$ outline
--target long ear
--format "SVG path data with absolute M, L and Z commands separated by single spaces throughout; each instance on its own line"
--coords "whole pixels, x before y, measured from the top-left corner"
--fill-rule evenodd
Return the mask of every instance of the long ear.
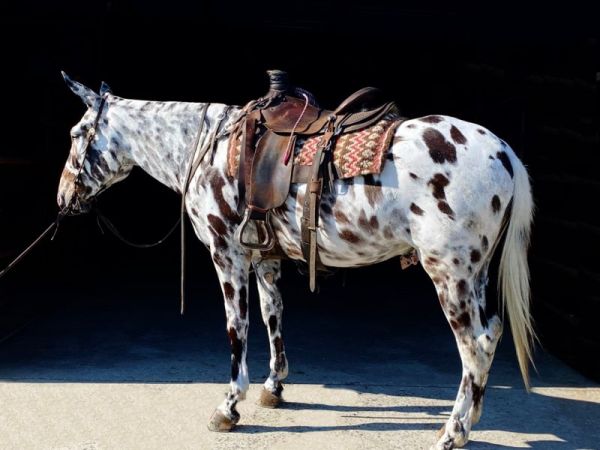
M 99 97 L 94 91 L 80 83 L 69 78 L 65 72 L 61 70 L 61 73 L 67 85 L 72 91 L 74 93 L 81 98 L 84 103 L 89 107 L 93 107 Z
M 103 81 L 101 82 L 100 93 L 99 91 L 100 96 L 104 96 L 107 93 L 112 94 L 111 88 L 110 88 L 108 84 Z

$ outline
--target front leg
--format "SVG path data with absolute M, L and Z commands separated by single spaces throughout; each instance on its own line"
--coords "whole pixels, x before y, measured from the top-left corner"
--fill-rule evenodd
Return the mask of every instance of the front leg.
M 227 332 L 231 347 L 231 377 L 229 390 L 224 400 L 218 407 L 211 418 L 208 427 L 211 431 L 229 431 L 238 423 L 240 416 L 236 408 L 237 403 L 245 398 L 249 385 L 249 377 L 246 361 L 248 328 L 249 324 L 248 311 L 248 277 L 250 261 L 249 256 L 241 250 L 232 252 L 231 246 L 227 252 L 211 249 L 211 252 L 219 278 L 223 294 L 227 321 Z
M 283 305 L 281 295 L 277 283 L 280 277 L 281 267 L 281 260 L 265 260 L 254 263 L 261 308 L 261 314 L 268 331 L 270 347 L 270 373 L 264 385 L 259 402 L 262 407 L 274 408 L 278 406 L 282 399 L 283 384 L 280 382 L 288 376 L 288 365 L 285 353 L 282 335 L 282 317 Z

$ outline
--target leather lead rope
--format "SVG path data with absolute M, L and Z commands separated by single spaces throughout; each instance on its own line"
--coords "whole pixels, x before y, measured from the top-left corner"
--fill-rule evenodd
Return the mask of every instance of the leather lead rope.
M 205 120 L 208 108 L 211 104 L 205 104 L 201 113 L 201 118 L 198 132 L 192 148 L 192 154 L 182 189 L 181 208 L 180 216 L 181 234 L 180 238 L 181 250 L 181 267 L 180 290 L 181 301 L 180 314 L 183 315 L 185 311 L 185 215 L 186 211 L 185 204 L 186 196 L 192 177 L 208 152 L 211 151 L 211 164 L 217 140 L 230 132 L 221 128 L 228 117 L 231 106 L 227 106 L 221 114 L 217 123 L 210 137 L 203 140 L 201 138 L 204 128 Z
M 60 222 L 64 216 L 62 213 L 59 213 L 56 219 L 24 250 L 10 263 L 0 272 L 0 279 L 7 273 L 16 265 L 38 244 L 51 232 L 56 229 L 57 230 Z
M 181 212 L 180 217 L 170 230 L 160 239 L 152 243 L 146 244 L 135 243 L 125 238 L 108 218 L 96 207 L 94 208 L 97 214 L 98 224 L 103 233 L 101 222 L 116 237 L 124 243 L 135 248 L 150 248 L 161 244 L 173 234 L 179 224 L 181 225 L 181 314 L 184 314 L 185 300 L 184 294 L 185 278 L 185 198 L 193 175 L 205 156 L 209 151 L 214 154 L 217 140 L 231 132 L 223 127 L 232 107 L 228 106 L 224 109 L 214 130 L 208 141 L 201 141 L 204 125 L 209 104 L 204 104 L 201 114 L 201 118 L 198 132 L 192 148 L 192 154 L 182 189 Z M 0 279 L 16 265 L 36 246 L 49 234 L 54 231 L 53 240 L 61 221 L 69 213 L 76 196 L 72 196 L 68 205 L 59 212 L 56 219 L 22 252 L 0 272 Z M 83 152 L 83 157 L 77 172 L 74 183 L 78 183 L 86 160 L 89 146 L 96 133 L 96 129 L 106 102 L 106 97 L 102 97 L 98 112 L 92 127 L 88 131 L 87 138 Z
M 180 262 L 181 266 L 180 289 L 180 314 L 183 315 L 185 308 L 185 203 L 187 191 L 193 173 L 194 161 L 200 145 L 201 136 L 203 131 L 206 116 L 209 105 L 208 103 L 203 106 L 200 118 L 200 122 L 198 132 L 192 148 L 192 157 L 190 160 L 182 188 L 181 199 L 180 222 L 180 243 L 181 249 Z
M 118 239 L 125 244 L 135 248 L 144 249 L 156 247 L 168 239 L 175 231 L 180 223 L 180 217 L 163 237 L 151 243 L 143 244 L 145 243 L 136 243 L 129 240 L 123 236 L 112 222 L 102 213 L 100 209 L 96 207 L 95 211 L 97 215 L 98 223 L 101 232 L 104 233 L 103 225 Z
M 51 238 L 53 240 L 59 227 L 60 223 L 65 216 L 68 215 L 75 199 L 75 194 L 70 199 L 68 204 L 61 210 L 57 214 L 56 218 L 43 232 L 10 263 L 0 272 L 0 279 L 16 265 L 51 232 L 55 231 Z M 78 184 L 83 170 L 90 144 L 96 133 L 96 129 L 106 103 L 107 98 L 105 94 L 101 99 L 97 114 L 94 120 L 92 127 L 89 128 L 86 138 L 82 161 L 79 165 L 74 181 L 74 185 Z

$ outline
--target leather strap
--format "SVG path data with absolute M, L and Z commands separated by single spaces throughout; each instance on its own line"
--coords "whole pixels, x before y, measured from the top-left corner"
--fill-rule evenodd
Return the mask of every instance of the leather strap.
M 249 184 L 251 179 L 252 162 L 253 156 L 255 150 L 254 145 L 254 138 L 256 130 L 257 120 L 257 114 L 249 113 L 244 120 L 241 125 L 244 129 L 243 134 L 243 140 L 240 153 L 239 176 L 239 194 L 240 210 L 245 203 L 246 193 L 250 188 Z
M 316 269 L 318 256 L 317 247 L 317 232 L 319 212 L 319 202 L 323 187 L 322 168 L 326 152 L 330 150 L 335 131 L 334 126 L 334 119 L 332 118 L 329 123 L 321 144 L 318 148 L 311 167 L 311 176 L 307 183 L 304 200 L 303 215 L 301 223 L 301 244 L 303 255 L 308 265 L 309 275 L 309 287 L 312 293 L 316 288 Z
M 336 116 L 338 119 L 336 123 L 343 128 L 343 133 L 348 133 L 362 129 L 376 123 L 386 115 L 391 112 L 397 111 L 397 107 L 394 102 L 389 102 L 382 105 L 374 110 Z
M 181 266 L 180 289 L 180 312 L 183 316 L 185 307 L 185 220 L 184 220 L 186 211 L 185 206 L 186 195 L 193 173 L 194 165 L 194 161 L 200 145 L 201 137 L 204 127 L 205 119 L 209 105 L 208 103 L 203 105 L 202 111 L 200 117 L 200 122 L 198 131 L 192 149 L 192 156 L 189 163 L 182 188 L 180 215 L 180 233 L 181 257 L 180 262 Z
M 306 177 L 307 183 L 303 209 L 303 216 L 301 222 L 301 246 L 304 257 L 308 265 L 309 287 L 312 293 L 316 288 L 316 273 L 317 265 L 321 265 L 318 254 L 317 235 L 320 201 L 324 182 L 328 183 L 330 189 L 332 190 L 336 172 L 332 161 L 324 161 L 329 156 L 334 144 L 335 137 L 339 134 L 352 131 L 356 127 L 362 128 L 367 123 L 378 120 L 389 112 L 396 106 L 391 102 L 381 106 L 373 116 L 373 111 L 341 115 L 335 114 L 331 115 L 325 133 L 314 157 L 310 172 L 310 178 Z M 349 126 L 348 120 L 352 122 Z
M 294 184 L 304 184 L 308 182 L 311 176 L 312 166 L 309 166 L 297 164 L 293 166 L 292 174 L 292 178 L 291 182 Z M 334 181 L 340 179 L 339 170 L 335 164 L 331 164 L 332 170 L 331 181 Z
M 55 230 L 57 230 L 61 220 L 66 216 L 59 212 L 56 219 L 24 250 L 11 262 L 2 270 L 0 272 L 0 279 L 7 273 L 16 265 L 35 247 L 43 240 L 46 235 Z
M 206 155 L 210 150 L 213 155 L 218 140 L 223 134 L 222 126 L 228 117 L 231 107 L 227 106 L 221 114 L 219 121 L 215 127 L 209 139 L 201 141 L 201 137 L 204 129 L 205 120 L 208 108 L 211 104 L 207 103 L 203 107 L 201 114 L 198 132 L 192 148 L 192 154 L 182 189 L 181 208 L 180 216 L 181 230 L 181 274 L 180 285 L 181 305 L 180 312 L 183 316 L 185 308 L 185 216 L 186 210 L 185 205 L 186 195 L 192 178 L 194 174 Z
M 210 162 L 212 165 L 217 142 L 219 137 L 223 134 L 223 125 L 228 117 L 231 106 L 227 106 L 221 114 L 217 123 L 210 138 L 205 142 L 194 161 L 191 170 L 191 176 L 195 173 L 197 169 L 203 160 L 206 154 L 210 153 Z M 191 182 L 191 177 L 190 178 L 187 183 Z M 187 185 L 186 190 L 187 192 Z
M 382 93 L 379 89 L 371 87 L 366 87 L 357 91 L 351 95 L 340 104 L 336 109 L 334 113 L 336 115 L 341 115 L 346 114 L 353 111 L 346 111 L 352 108 L 352 103 L 361 97 L 364 97 L 367 93 L 371 97 L 381 97 Z

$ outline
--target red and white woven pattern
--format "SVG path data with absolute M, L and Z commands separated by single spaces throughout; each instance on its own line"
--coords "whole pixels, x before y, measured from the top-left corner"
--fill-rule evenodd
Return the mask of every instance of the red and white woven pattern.
M 362 175 L 381 173 L 385 160 L 385 156 L 390 146 L 396 127 L 399 123 L 397 116 L 391 115 L 384 118 L 371 127 L 355 132 L 343 134 L 338 137 L 333 152 L 333 159 L 340 178 L 349 178 Z M 299 143 L 300 149 L 295 158 L 295 164 L 311 166 L 322 136 L 314 136 Z
M 334 163 L 340 178 L 351 178 L 356 176 L 381 173 L 385 160 L 385 156 L 389 148 L 396 128 L 401 122 L 396 114 L 390 114 L 371 127 L 355 132 L 343 134 L 338 137 L 333 152 Z M 298 139 L 296 146 L 294 164 L 311 166 L 322 136 L 315 136 L 304 140 Z M 240 139 L 232 138 L 229 148 L 228 157 L 228 174 L 235 177 L 238 171 L 241 147 Z

